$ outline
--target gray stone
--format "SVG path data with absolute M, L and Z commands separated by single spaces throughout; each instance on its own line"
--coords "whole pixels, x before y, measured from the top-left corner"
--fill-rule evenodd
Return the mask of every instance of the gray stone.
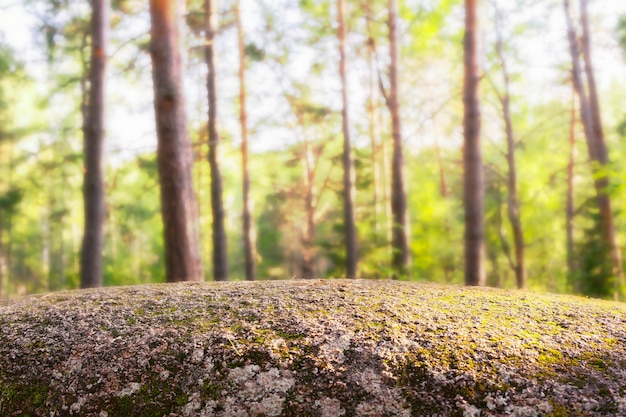
M 61 292 L 0 302 L 0 416 L 227 416 L 507 416 L 626 415 L 626 305 L 576 297 L 390 281 L 336 280 L 288 281 L 245 283 L 182 283 Z

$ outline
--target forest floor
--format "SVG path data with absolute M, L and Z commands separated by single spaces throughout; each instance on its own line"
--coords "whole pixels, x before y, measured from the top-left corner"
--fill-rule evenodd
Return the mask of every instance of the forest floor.
M 119 287 L 54 293 L 0 302 L 0 415 L 44 416 L 291 416 L 602 416 L 626 415 L 626 305 L 577 297 L 391 281 L 339 280 L 295 280 L 246 283 L 188 283 Z

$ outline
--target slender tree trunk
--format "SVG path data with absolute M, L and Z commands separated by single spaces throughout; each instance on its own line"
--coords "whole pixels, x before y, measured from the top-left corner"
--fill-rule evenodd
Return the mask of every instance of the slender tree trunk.
M 50 289 L 49 285 L 50 279 L 50 242 L 49 233 L 50 235 L 49 220 L 50 204 L 48 203 L 46 207 L 40 207 L 40 234 L 41 256 L 41 274 L 37 283 L 40 288 L 49 293 Z
M 441 154 L 441 149 L 439 143 L 438 137 L 435 135 L 435 144 L 437 159 L 438 169 L 439 167 L 440 196 L 445 199 L 447 199 L 449 195 L 448 187 L 445 173 L 445 169 Z
M 484 260 L 484 188 L 482 158 L 480 144 L 481 117 L 479 95 L 479 88 L 480 76 L 478 62 L 478 41 L 477 0 L 465 0 L 465 11 L 464 64 L 464 192 L 465 218 L 465 285 L 483 285 L 485 281 Z
M 440 189 L 440 194 L 446 205 L 446 215 L 444 225 L 444 235 L 446 242 L 452 242 L 451 236 L 450 217 L 448 205 L 449 196 L 450 194 L 447 183 L 444 164 L 441 153 L 438 137 L 436 134 L 436 128 L 433 126 L 435 130 L 435 144 L 437 157 L 437 161 L 439 169 Z M 446 283 L 451 283 L 455 268 L 455 264 L 454 260 L 446 256 L 443 263 L 444 279 Z
M 374 93 L 375 89 L 375 82 L 374 55 L 372 51 L 373 45 L 368 48 L 368 92 L 369 96 L 367 100 L 368 132 L 370 140 L 371 152 L 371 161 L 373 173 L 373 199 L 372 203 L 374 208 L 374 223 L 375 237 L 378 244 L 379 240 L 379 236 L 381 232 L 381 209 L 380 205 L 381 201 L 380 180 L 381 175 L 378 158 L 379 142 L 378 138 L 379 136 L 378 125 L 376 120 L 377 112 Z
M 393 143 L 392 162 L 392 171 L 391 202 L 393 222 L 392 245 L 392 268 L 394 272 L 394 278 L 400 278 L 409 274 L 409 261 L 410 261 L 407 230 L 408 224 L 407 203 L 404 179 L 404 163 L 399 102 L 399 51 L 397 36 L 397 20 L 398 0 L 388 0 L 388 7 L 389 14 L 388 21 L 390 49 L 390 83 L 389 106 L 391 117 Z
M 217 0 L 205 0 L 206 28 L 206 39 L 205 56 L 208 74 L 207 79 L 208 101 L 209 106 L 208 117 L 209 147 L 209 162 L 211 169 L 211 202 L 213 218 L 212 230 L 213 234 L 213 257 L 214 279 L 218 281 L 224 281 L 228 279 L 228 269 L 227 238 L 225 230 L 225 215 L 223 203 L 223 183 L 219 163 L 219 147 L 220 139 L 217 128 L 217 100 L 216 67 L 215 35 L 217 30 Z
M 105 212 L 105 198 L 103 168 L 103 149 L 105 134 L 105 93 L 109 14 L 110 5 L 109 0 L 92 0 L 91 37 L 91 55 L 89 71 L 89 85 L 88 100 L 83 128 L 84 142 L 84 177 L 83 190 L 85 221 L 81 255 L 81 288 L 98 287 L 103 285 L 102 270 L 103 228 Z
M 581 119 L 583 123 L 584 132 L 589 155 L 591 161 L 598 161 L 598 154 L 594 138 L 589 104 L 585 88 L 583 83 L 579 57 L 579 50 L 570 10 L 569 0 L 564 0 L 564 5 L 568 34 L 568 38 L 572 63 L 572 81 L 575 89 L 579 97 L 579 103 Z
M 603 127 L 591 51 L 591 37 L 588 18 L 588 6 L 589 0 L 580 0 L 580 8 L 582 32 L 582 48 L 585 65 L 585 72 L 589 94 L 590 119 L 596 143 L 598 162 L 601 167 L 607 167 L 609 163 L 608 152 L 604 135 Z M 604 172 L 597 180 L 599 182 L 598 186 L 602 191 L 599 195 L 599 200 L 602 234 L 611 253 L 612 271 L 614 282 L 614 298 L 618 300 L 621 294 L 621 288 L 624 284 L 624 276 L 621 252 L 616 235 L 610 197 L 608 193 L 609 181 L 608 173 Z
M 158 164 L 161 192 L 161 206 L 164 229 L 166 272 L 167 282 L 186 281 L 201 281 L 202 275 L 199 247 L 197 208 L 192 182 L 192 167 L 193 161 L 191 143 L 188 134 L 183 91 L 177 0 L 150 0 L 152 70 L 154 90 L 154 100 L 158 145 Z
M 503 52 L 502 17 L 500 11 L 496 8 L 496 28 L 497 36 L 496 49 L 501 66 L 504 85 L 504 91 L 500 98 L 505 126 L 505 130 L 507 146 L 507 163 L 508 167 L 507 180 L 507 188 L 508 192 L 507 201 L 507 212 L 513 235 L 515 262 L 512 266 L 516 277 L 517 289 L 523 289 L 526 285 L 525 256 L 523 230 L 521 220 L 519 200 L 517 190 L 517 175 L 515 153 L 515 137 L 510 108 L 510 77 L 506 60 Z
M 344 173 L 343 177 L 344 193 L 344 222 L 346 245 L 346 273 L 348 278 L 356 278 L 357 272 L 357 241 L 354 211 L 355 189 L 355 176 L 349 127 L 349 115 L 347 85 L 347 81 L 346 77 L 347 69 L 345 46 L 346 31 L 344 18 L 345 12 L 345 5 L 344 0 L 337 0 L 337 13 L 338 27 L 337 34 L 340 58 L 339 67 L 339 73 L 342 86 L 342 128 L 344 141 L 343 142 L 343 163 Z
M 389 158 L 389 144 L 385 137 L 381 137 L 381 162 L 382 160 L 381 180 L 384 202 L 385 230 L 385 236 L 387 255 L 387 259 L 393 261 L 393 221 L 391 201 L 392 201 L 390 185 L 391 185 L 391 181 L 389 181 L 391 168 L 391 158 Z M 394 273 L 391 269 L 387 277 L 389 279 L 393 279 Z M 379 114 L 381 118 L 381 125 L 383 125 L 383 118 L 384 116 L 381 111 Z
M 58 237 L 60 241 L 59 246 L 60 244 L 59 251 L 59 260 L 58 258 L 59 266 L 59 282 L 57 288 L 62 289 L 66 288 L 66 268 L 65 270 L 66 255 L 64 238 L 64 234 L 65 226 L 63 220 L 61 226 L 59 229 L 59 235 Z
M 317 248 L 315 244 L 315 240 L 317 232 L 316 227 L 316 221 L 319 199 L 327 184 L 324 184 L 320 190 L 315 190 L 315 179 L 320 155 L 315 152 L 310 142 L 305 129 L 306 126 L 304 118 L 294 97 L 286 94 L 285 97 L 293 112 L 302 131 L 302 148 L 299 159 L 302 169 L 302 186 L 303 190 L 301 197 L 304 204 L 304 220 L 300 228 L 300 235 L 301 253 L 294 256 L 294 264 L 297 266 L 293 268 L 296 275 L 304 279 L 310 279 L 314 278 L 316 274 Z
M 596 92 L 595 81 L 590 82 L 589 87 L 590 95 L 594 95 L 593 99 L 588 99 L 582 76 L 582 72 L 579 59 L 579 50 L 571 14 L 569 0 L 564 0 L 564 6 L 572 64 L 572 76 L 574 87 L 579 97 L 580 112 L 593 173 L 596 196 L 600 213 L 600 230 L 603 244 L 611 260 L 614 285 L 614 299 L 619 297 L 621 283 L 623 282 L 623 274 L 620 250 L 616 238 L 610 197 L 608 193 L 609 181 L 606 171 L 608 163 L 608 153 L 603 137 Z M 587 75 L 588 79 L 590 73 L 593 80 L 593 69 L 591 63 L 588 27 L 587 36 L 583 36 L 583 51 L 588 50 L 585 55 Z M 581 15 L 586 15 L 585 3 L 583 1 Z M 594 117 L 594 100 L 597 113 Z
M 305 188 L 305 194 L 304 198 L 305 208 L 305 223 L 303 227 L 302 240 L 303 248 L 301 273 L 303 279 L 311 279 L 315 277 L 315 271 L 316 251 L 314 243 L 316 234 L 315 213 L 316 209 L 314 188 L 315 170 L 312 165 L 313 161 L 313 156 L 308 139 L 305 136 L 303 151 L 303 172 Z
M 587 10 L 588 0 L 580 0 L 580 13 L 582 32 L 581 42 L 582 48 L 582 54 L 585 65 L 585 73 L 587 81 L 587 85 L 589 94 L 589 110 L 593 133 L 596 146 L 598 162 L 603 165 L 608 164 L 608 153 L 605 141 L 597 91 L 595 76 L 592 63 L 591 50 L 591 44 Z
M 6 269 L 4 279 L 6 283 L 5 285 L 7 293 L 9 292 L 9 286 L 12 280 L 13 274 L 12 275 L 13 255 L 13 219 L 14 213 L 11 212 L 5 215 L 6 221 L 6 230 L 7 244 L 5 245 Z M 9 150 L 9 165 L 8 182 L 10 188 L 13 181 L 14 163 L 12 142 L 8 142 Z
M 241 20 L 241 0 L 238 0 L 235 12 L 236 25 L 238 30 L 239 68 L 238 74 L 239 76 L 239 93 L 240 115 L 241 143 L 243 190 L 243 232 L 246 280 L 252 281 L 256 279 L 255 244 L 255 239 L 251 211 L 250 182 L 248 166 L 248 140 L 247 123 L 246 100 L 245 67 L 246 63 L 245 54 L 245 45 L 243 28 Z
M 566 244 L 567 254 L 568 280 L 574 292 L 578 293 L 580 289 L 576 278 L 577 270 L 576 262 L 574 254 L 574 234 L 573 223 L 575 211 L 574 202 L 574 168 L 576 119 L 576 91 L 573 92 L 570 119 L 569 142 L 569 154 L 567 172 L 566 210 Z
M 388 260 L 392 261 L 392 234 L 393 224 L 391 216 L 391 205 L 389 173 L 389 161 L 386 141 L 384 137 L 381 133 L 380 127 L 384 125 L 384 113 L 378 109 L 374 94 L 374 89 L 377 79 L 380 92 L 383 98 L 387 99 L 381 80 L 381 75 L 378 66 L 378 60 L 376 50 L 376 46 L 370 24 L 373 19 L 371 7 L 366 7 L 366 15 L 368 38 L 368 54 L 370 77 L 370 100 L 368 113 L 371 118 L 370 123 L 370 138 L 372 142 L 372 162 L 374 165 L 374 172 L 375 192 L 374 196 L 375 212 L 378 213 L 377 220 L 381 214 L 384 221 L 380 222 L 376 221 L 375 227 L 378 232 L 384 227 L 385 245 Z M 376 162 L 379 151 L 380 155 L 379 166 Z M 390 274 L 388 278 L 392 278 L 394 274 Z M 379 144 L 375 141 L 379 137 Z M 380 206 L 382 203 L 382 211 Z

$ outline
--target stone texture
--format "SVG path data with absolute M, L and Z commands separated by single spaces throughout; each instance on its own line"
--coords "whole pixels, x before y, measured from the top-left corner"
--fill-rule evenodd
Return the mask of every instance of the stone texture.
M 186 283 L 95 289 L 27 297 L 0 302 L 0 416 L 225 416 L 506 416 L 626 415 L 626 305 L 574 297 L 389 281 L 310 280 L 243 283 Z

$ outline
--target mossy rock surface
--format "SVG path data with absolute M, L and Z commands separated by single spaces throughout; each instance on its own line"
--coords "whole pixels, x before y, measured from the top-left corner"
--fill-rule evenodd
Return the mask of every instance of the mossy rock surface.
M 212 284 L 186 283 L 112 288 L 56 293 L 0 302 L 0 416 L 260 416 L 604 416 L 626 415 L 626 305 L 574 297 L 387 281 L 310 280 Z

